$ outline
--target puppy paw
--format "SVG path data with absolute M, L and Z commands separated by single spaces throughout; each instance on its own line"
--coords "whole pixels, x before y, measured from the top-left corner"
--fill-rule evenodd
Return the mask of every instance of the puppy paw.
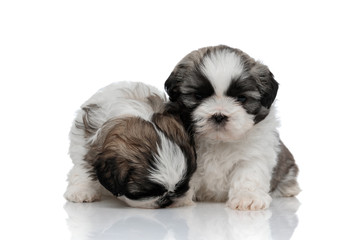
M 268 208 L 270 204 L 272 199 L 269 194 L 262 191 L 240 191 L 234 196 L 230 197 L 228 201 L 227 202 L 227 206 L 233 209 L 245 211 L 252 210 L 250 211 L 262 210 Z
M 193 200 L 191 199 L 193 199 L 193 195 L 192 191 L 189 191 L 185 196 L 176 200 L 170 207 L 174 208 L 177 207 L 194 206 L 195 204 Z
M 67 190 L 64 195 L 65 198 L 69 201 L 78 203 L 91 202 L 97 201 L 100 200 L 101 196 L 101 193 L 97 190 L 89 187 L 83 186 L 76 186 L 72 185 L 74 186 L 69 186 Z

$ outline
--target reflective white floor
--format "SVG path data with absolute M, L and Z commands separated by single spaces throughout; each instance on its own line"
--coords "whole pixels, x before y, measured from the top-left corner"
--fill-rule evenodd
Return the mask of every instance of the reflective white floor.
M 2 114 L 0 118 L 1 133 L 0 216 L 0 239 L 73 240 L 101 239 L 174 240 L 288 239 L 297 240 L 360 239 L 360 147 L 359 75 L 360 35 L 358 29 L 360 17 L 357 1 L 233 1 L 214 3 L 207 1 L 184 1 L 174 4 L 168 1 L 94 1 L 0 1 L 0 98 Z M 128 208 L 116 199 L 104 199 L 100 202 L 85 204 L 67 203 L 62 196 L 66 188 L 66 175 L 73 166 L 68 154 L 68 134 L 77 108 L 98 89 L 114 81 L 141 81 L 162 88 L 165 80 L 174 66 L 185 54 L 194 49 L 216 44 L 226 44 L 243 50 L 270 67 L 280 85 L 278 100 L 281 137 L 294 155 L 300 169 L 299 182 L 303 190 L 297 199 L 274 199 L 270 209 L 260 212 L 242 212 L 230 210 L 221 203 L 199 203 L 195 206 L 186 208 L 151 210 Z
M 181 208 L 151 210 L 130 208 L 122 204 L 119 200 L 111 198 L 106 198 L 99 202 L 87 204 L 66 203 L 64 209 L 68 215 L 67 224 L 70 231 L 72 239 L 119 239 L 136 240 L 143 239 L 166 240 L 174 239 L 178 240 L 185 239 L 197 240 L 202 239 L 206 240 L 219 239 L 290 239 L 298 224 L 298 218 L 296 213 L 300 205 L 299 201 L 295 198 L 275 199 L 269 210 L 263 211 L 247 212 L 235 211 L 225 207 L 224 203 L 198 203 L 194 206 Z

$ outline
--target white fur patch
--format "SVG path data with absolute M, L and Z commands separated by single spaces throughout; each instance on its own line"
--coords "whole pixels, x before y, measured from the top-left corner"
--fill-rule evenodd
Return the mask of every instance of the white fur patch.
M 213 85 L 216 95 L 222 96 L 229 86 L 233 78 L 240 76 L 243 71 L 243 65 L 239 56 L 232 52 L 224 51 L 219 52 L 215 52 L 208 56 L 204 58 L 203 63 L 202 71 Z
M 164 134 L 157 130 L 158 135 L 160 136 L 161 142 L 161 148 L 159 145 L 157 149 L 158 153 L 154 156 L 155 160 L 156 168 L 151 170 L 150 179 L 162 185 L 169 191 L 174 191 L 176 184 L 181 181 L 186 172 L 187 168 L 185 157 L 179 146 L 175 144 L 167 138 L 166 138 Z
M 248 114 L 244 108 L 235 102 L 233 98 L 227 97 L 221 97 L 213 96 L 203 101 L 194 111 L 193 114 L 193 119 L 195 120 L 196 132 L 199 136 L 203 136 L 208 139 L 219 141 L 224 141 L 231 142 L 239 140 L 248 130 L 252 128 L 254 124 L 253 115 Z M 211 117 L 215 114 L 222 114 L 228 117 L 227 123 L 223 126 L 218 126 L 211 122 Z
M 231 141 L 216 141 L 209 139 L 207 135 L 196 135 L 197 149 L 197 164 L 198 168 L 193 177 L 192 181 L 194 184 L 197 199 L 204 201 L 229 201 L 227 205 L 237 209 L 261 209 L 267 207 L 271 199 L 267 194 L 261 194 L 269 192 L 270 182 L 272 170 L 276 163 L 278 151 L 279 138 L 276 132 L 277 122 L 273 108 L 267 118 L 250 128 L 240 139 Z M 244 131 L 233 127 L 227 131 L 229 135 L 232 130 L 235 135 L 237 131 Z M 248 191 L 252 192 L 251 194 L 239 195 L 240 191 Z M 247 203 L 254 201 L 254 206 L 249 206 Z M 242 122 L 238 118 L 233 124 Z M 228 105 L 227 109 L 232 108 Z

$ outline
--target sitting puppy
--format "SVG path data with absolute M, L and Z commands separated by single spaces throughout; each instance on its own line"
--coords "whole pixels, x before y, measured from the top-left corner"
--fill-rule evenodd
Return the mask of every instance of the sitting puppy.
M 274 102 L 278 88 L 278 83 L 274 80 L 273 75 L 266 66 L 255 60 L 242 51 L 225 46 L 203 48 L 192 52 L 183 58 L 177 65 L 165 83 L 165 88 L 170 98 L 170 102 L 166 108 L 169 113 L 180 116 L 188 132 L 193 136 L 196 147 L 198 168 L 192 180 L 197 200 L 204 201 L 227 201 L 227 205 L 233 209 L 246 210 L 258 210 L 267 208 L 272 200 L 270 195 L 283 197 L 296 196 L 300 191 L 297 181 L 298 168 L 292 155 L 279 138 L 277 131 L 278 121 L 275 115 Z
M 196 168 L 195 151 L 190 144 L 188 136 L 182 125 L 173 117 L 162 113 L 166 98 L 155 88 L 141 83 L 119 82 L 110 85 L 100 90 L 82 105 L 81 109 L 78 113 L 71 129 L 70 136 L 71 143 L 69 152 L 74 165 L 68 176 L 69 185 L 64 195 L 67 200 L 75 202 L 91 202 L 100 199 L 102 191 L 101 185 L 113 194 L 124 201 L 129 205 L 134 207 L 151 208 L 174 207 L 192 204 L 192 194 L 189 190 L 189 181 Z

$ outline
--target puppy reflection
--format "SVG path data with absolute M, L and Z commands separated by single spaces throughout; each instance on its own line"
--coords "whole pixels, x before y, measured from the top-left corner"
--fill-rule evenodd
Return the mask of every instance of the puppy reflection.
M 167 239 L 183 239 L 183 235 L 187 236 L 189 230 L 187 224 L 186 219 L 190 217 L 191 210 L 194 206 L 179 208 L 170 208 L 165 210 L 166 212 L 153 209 L 142 209 L 130 208 L 121 202 L 109 197 L 104 197 L 103 201 L 90 204 L 76 204 L 71 202 L 67 202 L 64 207 L 68 215 L 67 221 L 68 227 L 71 233 L 72 239 L 80 240 L 97 239 L 111 239 L 115 238 L 131 240 L 132 239 L 154 239 L 158 240 Z
M 69 185 L 65 194 L 66 199 L 73 202 L 92 202 L 100 199 L 103 185 L 109 192 L 133 207 L 150 208 L 161 208 L 170 206 L 174 207 L 192 204 L 192 194 L 189 190 L 189 181 L 196 168 L 194 148 L 189 144 L 187 133 L 174 117 L 162 113 L 166 99 L 157 89 L 141 83 L 119 82 L 110 85 L 102 89 L 84 103 L 75 120 L 70 133 L 70 155 L 73 161 L 74 165 L 68 176 Z
M 296 229 L 298 222 L 296 214 L 299 204 L 296 198 L 284 198 L 274 199 L 269 209 L 261 211 L 235 211 L 225 207 L 220 203 L 201 203 L 194 206 L 182 208 L 173 208 L 162 211 L 154 210 L 145 210 L 129 208 L 114 199 L 106 198 L 104 201 L 92 204 L 79 205 L 69 202 L 64 207 L 68 215 L 67 223 L 72 235 L 73 239 L 104 239 L 117 237 L 123 239 L 141 239 L 145 236 L 149 239 L 165 240 L 170 239 L 187 239 L 194 240 L 203 239 L 212 240 L 225 239 L 229 240 L 242 239 L 290 239 Z

